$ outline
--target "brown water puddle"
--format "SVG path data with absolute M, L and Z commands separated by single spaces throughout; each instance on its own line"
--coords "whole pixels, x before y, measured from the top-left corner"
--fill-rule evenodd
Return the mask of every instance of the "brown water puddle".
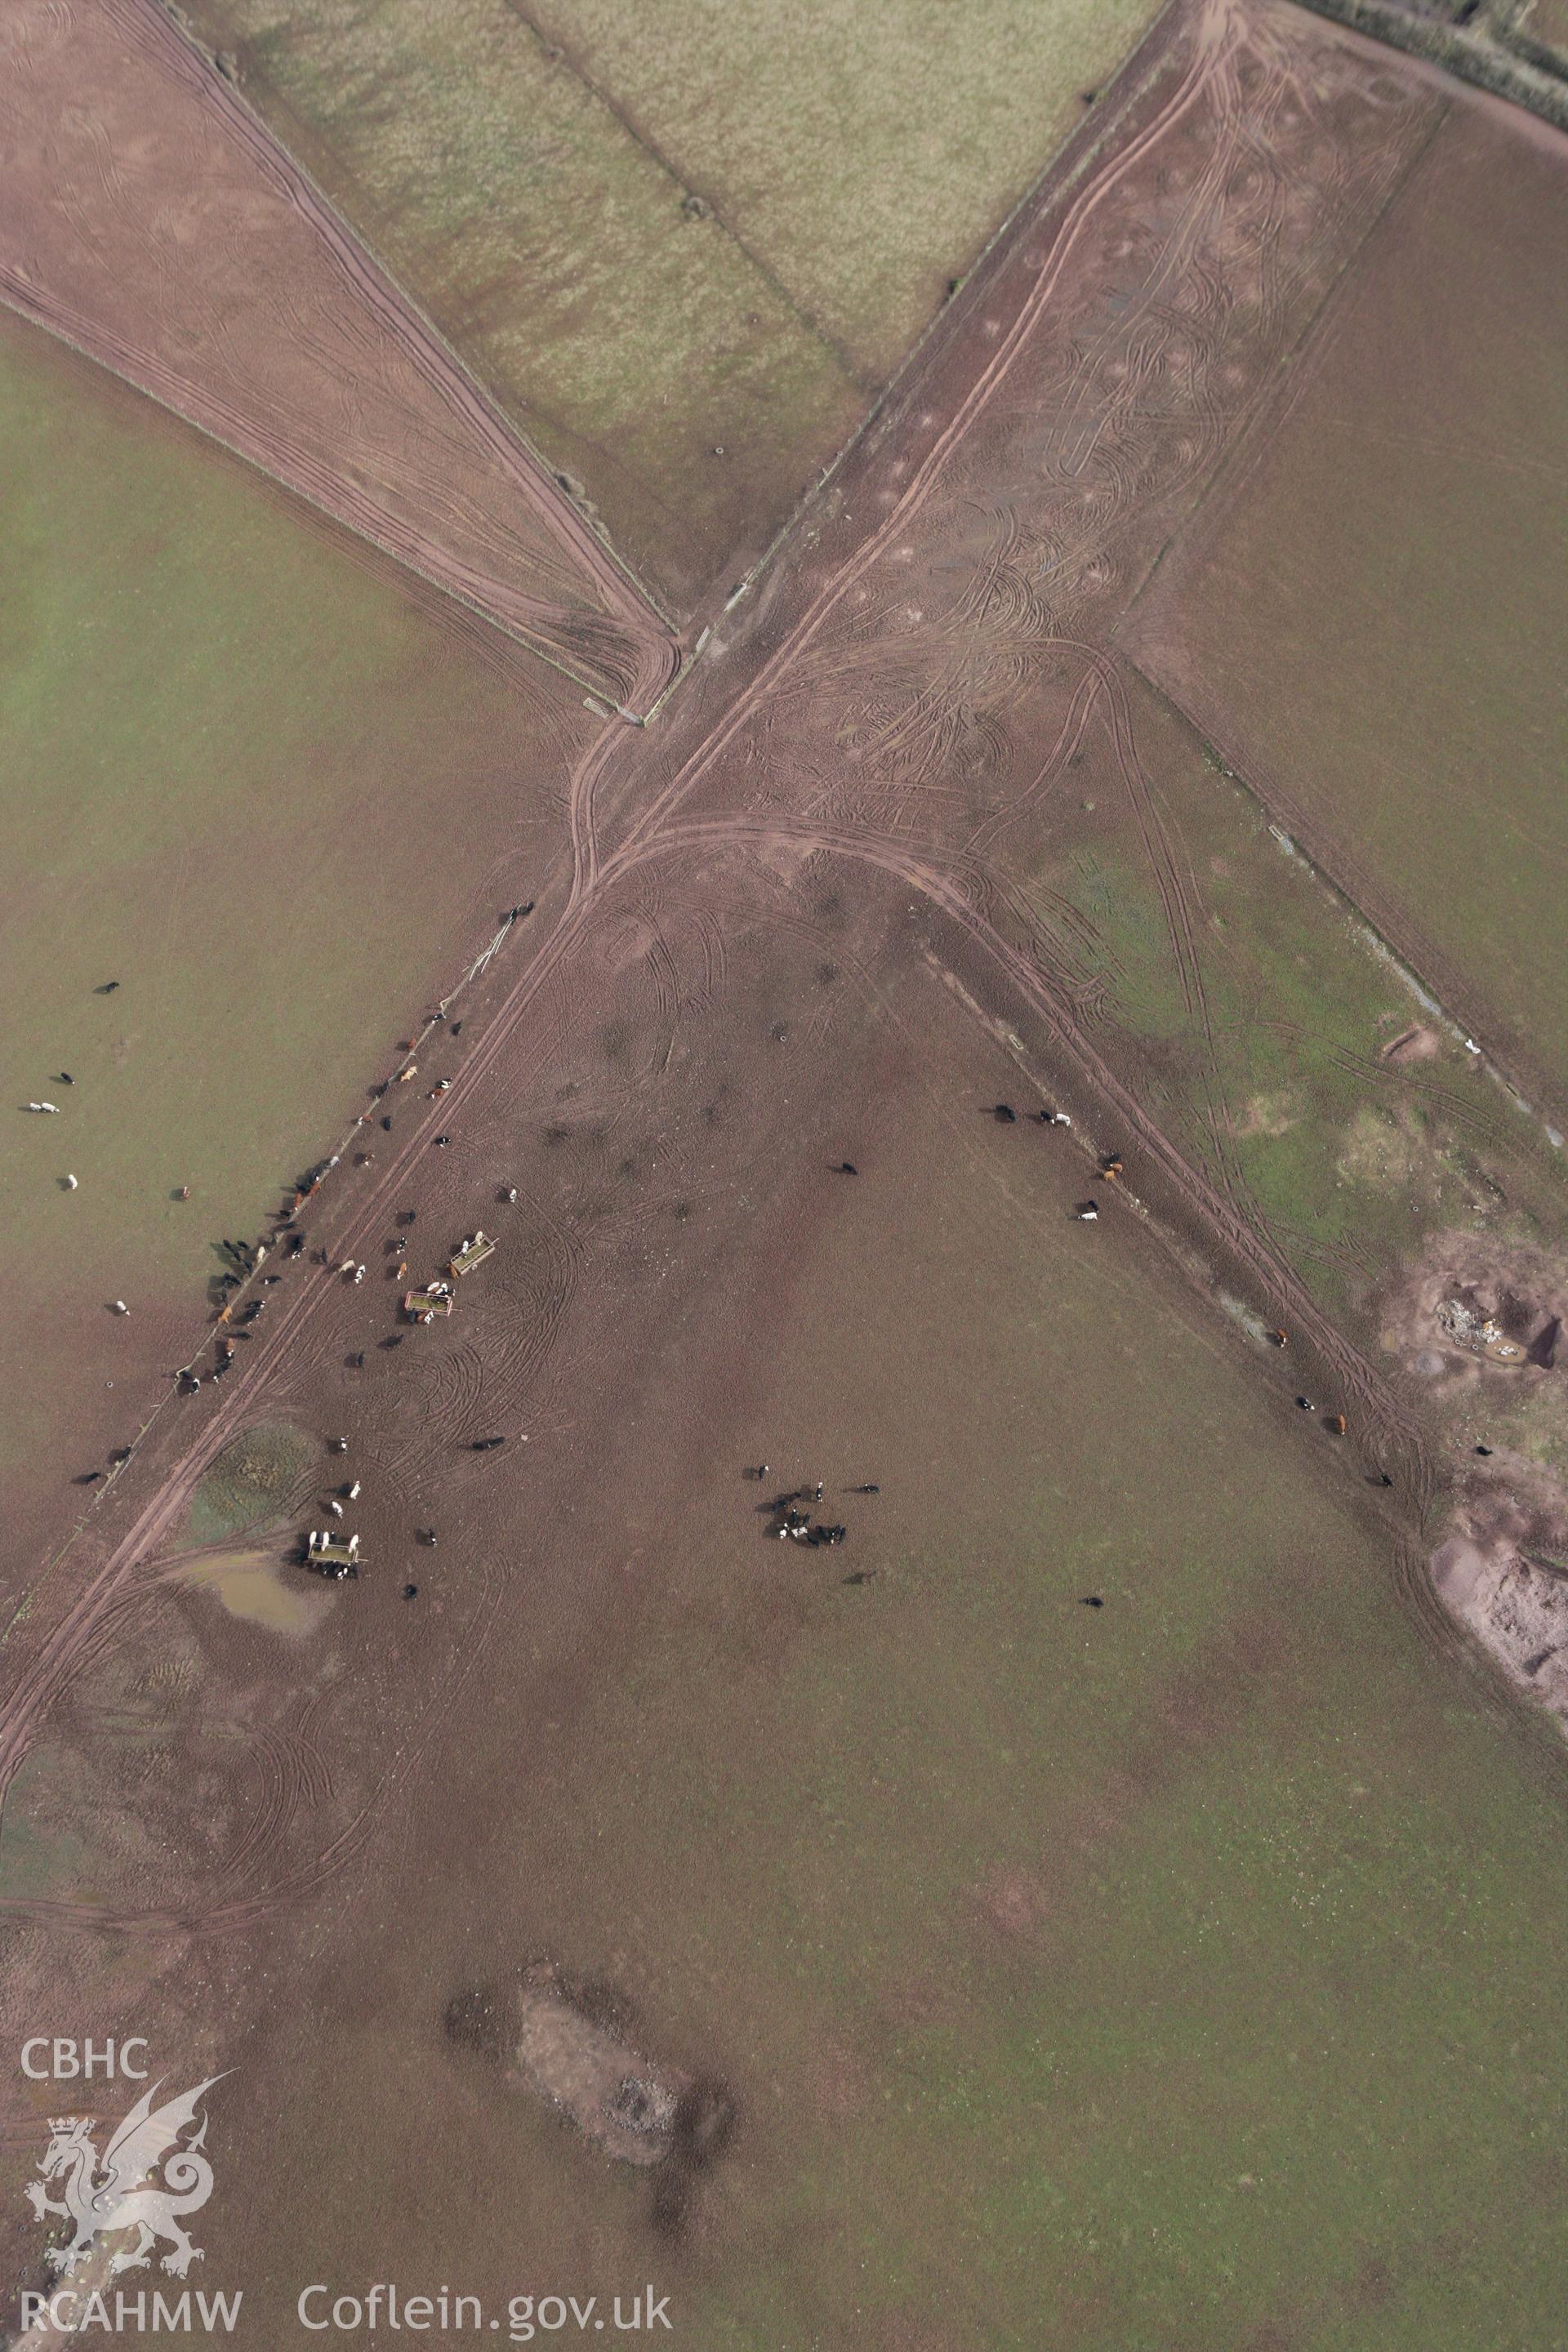
M 182 1577 L 183 1584 L 211 1589 L 224 1608 L 233 1616 L 294 1638 L 303 1638 L 316 1630 L 331 1607 L 331 1596 L 324 1587 L 318 1591 L 301 1590 L 287 1578 L 275 1555 L 257 1550 L 237 1550 L 205 1558 Z

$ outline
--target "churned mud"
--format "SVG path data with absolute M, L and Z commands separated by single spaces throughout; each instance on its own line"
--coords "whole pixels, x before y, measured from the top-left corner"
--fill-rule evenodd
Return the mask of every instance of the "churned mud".
M 1568 1264 L 1558 1251 L 1480 1233 L 1437 1234 L 1394 1289 L 1384 1311 L 1384 1341 L 1426 1391 L 1436 1426 L 1446 1444 L 1446 1482 L 1450 1493 L 1447 1532 L 1429 1560 L 1433 1585 L 1447 1611 L 1474 1636 L 1511 1682 L 1568 1726 L 1568 1377 L 1561 1343 L 1568 1306 Z
M 1435 1447 L 1405 1361 L 1337 1326 L 1229 1159 L 1184 1147 L 1169 1090 L 1110 1034 L 1107 980 L 1137 963 L 1136 896 L 1169 985 L 1145 1009 L 1194 1041 L 1196 1094 L 1215 1073 L 1226 949 L 1160 781 L 1162 722 L 1115 636 L 1137 585 L 1246 436 L 1442 110 L 1428 86 L 1289 9 L 1214 3 L 1170 17 L 1121 94 L 1116 142 L 1063 170 L 955 303 L 949 331 L 756 596 L 740 604 L 658 727 L 601 737 L 563 772 L 558 843 L 509 956 L 365 1078 L 363 1147 L 275 1221 L 299 1240 L 233 1372 L 173 1397 L 10 1646 L 0 1775 L 64 1724 L 128 1819 L 110 1901 L 55 1890 L 8 1904 L 31 1983 L 107 1926 L 154 1976 L 170 2030 L 216 2040 L 230 2013 L 248 2020 L 246 2198 L 216 2222 L 237 2265 L 286 2232 L 304 2261 L 415 2232 L 492 2284 L 526 2187 L 530 2228 L 580 2265 L 642 2251 L 644 2215 L 604 2192 L 648 2175 L 658 2228 L 691 2250 L 690 2294 L 733 2297 L 711 2336 L 827 2337 L 877 2253 L 881 2309 L 925 2296 L 940 2325 L 1018 2341 L 1037 2315 L 1038 2244 L 1003 2279 L 952 2264 L 953 2200 L 1001 2246 L 1016 2184 L 995 2147 L 1049 2148 L 1053 2179 L 1138 2158 L 1141 2196 L 1176 2196 L 1206 2142 L 1149 2171 L 1143 2087 L 1209 2052 L 1250 2119 L 1268 2104 L 1283 2169 L 1316 2130 L 1338 2146 L 1381 2052 L 1428 2046 L 1385 2019 L 1309 2113 L 1258 1990 L 1326 2007 L 1374 1930 L 1308 1949 L 1283 1818 L 1310 1787 L 1326 1920 L 1349 1883 L 1345 1722 L 1401 1803 L 1426 1799 L 1402 1772 L 1435 1718 L 1374 1569 L 1391 1542 L 1384 1477 L 1414 1517 L 1433 1492 Z M 310 1435 L 291 1508 L 350 1485 L 368 1570 L 279 1669 L 276 1640 L 177 1581 L 186 1514 L 229 1447 L 268 1423 Z M 1558 1378 L 1542 1338 L 1556 1290 L 1453 1258 L 1390 1316 L 1453 1386 Z M 1081 2339 L 1133 2341 L 1193 2290 L 1162 2273 L 1142 2301 L 1092 2268 L 1070 2286 Z M 1490 1545 L 1535 1546 L 1477 1483 L 1443 1580 L 1473 1606 Z M 808 1486 L 847 1531 L 845 1549 L 766 1542 L 766 1497 Z M 428 1326 L 402 1307 L 482 1223 L 500 1245 Z M 1223 2332 L 1257 2342 L 1280 2305 L 1272 2232 Z M 850 2043 L 864 2099 L 810 2097 L 808 2054 Z M 1247 1096 L 1243 1125 L 1288 1142 L 1300 1127 L 1289 1085 Z M 1079 856 L 1084 903 L 1039 884 L 1029 850 L 1050 838 Z M 1106 1953 L 1139 2062 L 1103 2071 Z M 1434 1811 L 1445 1902 L 1473 1774 Z M 331 2147 L 342 2192 L 300 2200 L 297 2179 Z M 710 2063 L 744 2100 L 729 2162 L 727 2094 L 699 2095 Z M 1211 2272 L 1226 2296 L 1237 2233 L 1225 2224 Z M 1143 1932 L 1200 1913 L 1215 1937 Z M 1135 1846 L 1154 1816 L 1191 1845 Z M 1049 1975 L 1010 1971 L 1056 1935 Z M 954 2166 L 954 2117 L 985 2116 Z M 508 1979 L 520 1951 L 563 1960 Z M 84 2001 L 116 1990 L 79 1961 Z M 1410 2210 L 1391 2171 L 1378 2210 Z
M 1544 1401 L 1568 1395 L 1568 1352 L 1561 1345 L 1568 1309 L 1568 1263 L 1559 1252 L 1482 1232 L 1460 1231 L 1437 1234 L 1393 1286 L 1383 1317 L 1385 1347 L 1398 1350 L 1420 1377 L 1443 1383 L 1445 1395 L 1462 1386 L 1508 1406 L 1526 1396 Z
M 1440 1601 L 1485 1649 L 1515 1686 L 1548 1709 L 1568 1736 L 1568 1566 L 1553 1570 L 1535 1565 L 1504 1539 L 1483 1545 L 1458 1534 L 1446 1539 L 1432 1556 L 1431 1573 Z
M 489 2061 L 502 2083 L 564 2119 L 595 2153 L 653 2177 L 647 2224 L 666 2240 L 684 2236 L 700 2186 L 731 2144 L 737 2120 L 733 2097 L 717 2075 L 689 2072 L 655 2054 L 627 1997 L 604 1980 L 573 1977 L 551 1961 L 527 1965 L 515 1980 L 458 1994 L 448 2003 L 445 2022 L 451 2041 Z
M 189 1564 L 184 1571 L 184 1581 L 194 1590 L 210 1590 L 223 1608 L 235 1617 L 300 1639 L 315 1632 L 331 1605 L 328 1590 L 301 1591 L 297 1579 L 289 1578 L 281 1557 L 257 1551 L 218 1552 Z

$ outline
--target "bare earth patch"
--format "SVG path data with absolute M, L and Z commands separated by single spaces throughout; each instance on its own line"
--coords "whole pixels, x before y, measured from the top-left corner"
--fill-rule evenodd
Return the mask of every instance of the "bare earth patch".
M 1568 1265 L 1556 1254 L 1479 1234 L 1453 1231 L 1436 1236 L 1420 1260 L 1408 1269 L 1384 1318 L 1384 1344 L 1405 1356 L 1415 1370 L 1477 1379 L 1489 1372 L 1517 1376 L 1551 1373 L 1559 1370 L 1563 1325 L 1568 1317 Z
M 1441 1381 L 1436 1394 L 1449 1401 L 1457 1478 L 1451 1533 L 1431 1556 L 1432 1580 L 1444 1605 L 1478 1639 L 1515 1686 L 1537 1698 L 1568 1732 L 1568 1482 L 1563 1475 L 1565 1400 L 1557 1344 L 1568 1302 L 1568 1270 L 1552 1253 L 1463 1234 L 1442 1236 L 1411 1276 L 1388 1336 L 1415 1349 L 1414 1368 Z M 1466 1442 L 1477 1424 L 1490 1433 L 1485 1442 Z M 1473 1408 L 1487 1407 L 1479 1423 Z
M 1236 1124 L 1238 1136 L 1279 1138 L 1299 1124 L 1300 1110 L 1289 1091 L 1270 1093 L 1259 1093 L 1249 1099 Z
M 1568 1732 L 1568 1575 L 1531 1565 L 1505 1543 L 1484 1546 L 1458 1534 L 1447 1539 L 1431 1556 L 1433 1582 L 1447 1609 L 1473 1633 L 1517 1687 L 1538 1699 Z
M 1405 1029 L 1382 1048 L 1380 1056 L 1384 1062 L 1400 1066 L 1429 1061 L 1441 1052 L 1441 1035 L 1428 1025 L 1415 1024 Z
M 460 1993 L 447 2005 L 447 2028 L 453 2041 L 474 2050 L 500 2068 L 504 2079 L 535 2095 L 569 2119 L 586 2138 L 616 2161 L 647 2169 L 670 2163 L 676 2174 L 693 2175 L 712 2160 L 728 2137 L 733 2115 L 730 2098 L 715 2081 L 694 2075 L 641 2047 L 635 2012 L 624 1997 L 606 1982 L 572 1978 L 550 1961 L 538 1960 L 524 1968 L 515 1983 Z
M 528 1969 L 517 1995 L 516 2074 L 570 2118 L 586 2137 L 619 2161 L 645 2167 L 659 2163 L 671 2150 L 679 2103 L 690 2078 L 635 2050 L 623 2037 L 619 2020 L 606 2015 L 547 1964 Z

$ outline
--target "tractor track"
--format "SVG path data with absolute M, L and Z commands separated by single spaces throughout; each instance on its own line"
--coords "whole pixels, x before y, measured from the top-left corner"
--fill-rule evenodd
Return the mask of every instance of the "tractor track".
M 1285 1321 L 1332 1374 L 1368 1459 L 1399 1458 L 1409 1507 L 1426 1509 L 1433 1478 L 1418 1429 L 1369 1361 L 1321 1314 L 1245 1193 L 1212 1061 L 1213 1020 L 1204 972 L 1201 913 L 1189 862 L 1143 767 L 1118 656 L 1079 632 L 1106 589 L 1142 575 L 1117 551 L 1155 495 L 1183 496 L 1225 439 L 1213 389 L 1224 359 L 1217 277 L 1207 250 L 1225 228 L 1227 179 L 1251 148 L 1236 79 L 1244 59 L 1284 85 L 1279 37 L 1268 20 L 1249 51 L 1247 20 L 1232 0 L 1204 0 L 1183 23 L 1190 54 L 1172 65 L 1174 85 L 1066 202 L 1026 295 L 886 512 L 826 574 L 721 708 L 689 701 L 675 721 L 700 730 L 684 757 L 612 719 L 573 770 L 567 802 L 570 866 L 542 909 L 534 950 L 471 1032 L 447 1092 L 336 1210 L 329 1193 L 312 1226 L 331 1262 L 364 1254 L 441 1127 L 455 1129 L 503 1063 L 510 1102 L 548 1066 L 554 1032 L 530 1016 L 596 946 L 626 884 L 647 882 L 665 860 L 780 850 L 858 864 L 917 892 L 1005 982 L 1012 1003 L 1040 1024 L 1107 1135 L 1137 1150 L 1165 1199 L 1247 1277 L 1256 1309 Z M 964 488 L 951 477 L 1023 373 L 1036 336 L 1055 332 L 1080 253 L 1130 180 L 1207 108 L 1211 154 L 1179 204 L 1140 301 L 1073 348 L 1045 498 L 1080 497 L 1089 471 L 1100 484 L 1065 547 L 1068 561 L 1047 604 L 1028 583 L 1018 525 L 1007 510 L 961 610 L 970 637 L 997 632 L 1005 675 L 1027 678 L 1043 656 L 1075 665 L 1065 711 L 1009 805 L 963 824 L 954 846 L 921 836 L 913 790 L 899 829 L 834 821 L 828 783 L 820 814 L 693 808 L 706 787 L 723 801 L 725 755 L 742 749 L 731 802 L 767 774 L 785 699 L 823 698 L 824 667 L 852 682 L 865 665 L 864 623 L 847 601 L 863 591 L 876 615 L 891 611 L 897 545 Z M 1215 1156 L 1215 1181 L 1191 1164 L 1095 1045 L 1092 988 L 1050 956 L 1016 883 L 987 862 L 1012 824 L 1039 814 L 1062 768 L 1093 721 L 1107 727 L 1194 1036 L 1211 1049 L 1205 1124 Z M 310 1268 L 277 1298 L 266 1329 L 140 1512 L 51 1625 L 26 1628 L 0 1733 L 0 1795 L 66 1685 L 112 1637 L 126 1591 L 174 1525 L 205 1468 L 247 1419 L 338 1283 L 328 1268 Z M 268 1887 L 229 1888 L 206 1910 L 157 1914 L 158 1924 L 226 1933 L 315 1889 L 359 1851 L 388 1782 L 321 1853 Z M 1169 364 L 1173 335 L 1182 343 L 1186 425 L 1157 481 L 1136 454 L 1144 425 L 1139 399 Z M 897 730 L 868 738 L 897 788 L 924 784 L 931 764 L 921 740 L 945 722 L 940 698 L 917 696 Z M 1265 174 L 1247 247 L 1268 280 L 1272 247 L 1286 236 L 1286 206 Z M 262 1769 L 268 1824 L 293 1818 L 292 1766 L 281 1754 Z M 434 1697 L 395 1769 L 399 1778 L 437 1734 L 462 1675 Z M 670 642 L 639 616 L 639 695 L 668 672 Z M 709 998 L 725 985 L 725 927 L 702 919 L 699 949 Z M 472 1383 L 456 1364 L 437 1415 L 443 1426 L 470 1411 Z M 265 1824 L 233 1858 L 248 1883 L 279 1832 Z M 478 1599 L 465 1675 L 500 1601 L 487 1583 Z M 1107 414 L 1090 415 L 1094 383 L 1131 354 Z M 988 764 L 1000 768 L 1014 748 L 1004 719 L 988 719 Z M 579 1269 L 552 1266 L 549 1311 L 557 1320 Z M 524 1381 L 548 1353 L 555 1322 L 510 1376 Z M 78 1906 L 4 1906 L 11 1917 L 79 1916 Z M 939 350 L 907 396 L 911 413 L 945 355 Z M 1354 184 L 1346 184 L 1329 210 L 1353 212 Z M 1030 936 L 1022 946 L 999 928 L 1002 911 Z M 653 987 L 679 997 L 675 977 L 654 971 Z M 144 17 L 152 0 L 105 0 Z M 879 454 L 866 450 L 856 464 L 874 480 Z M 1015 231 L 1018 247 L 1041 233 L 1027 218 Z M 606 599 L 631 592 L 595 572 Z M 1191 289 L 1197 313 L 1179 312 L 1182 289 Z M 1211 320 L 1206 345 L 1193 316 Z
M 117 149 L 111 96 L 78 165 L 104 200 L 90 215 L 62 203 L 47 238 L 10 247 L 0 232 L 0 299 L 166 407 L 609 703 L 650 709 L 679 670 L 679 639 L 543 463 L 507 423 L 433 327 L 345 226 L 321 193 L 157 0 L 95 0 L 91 8 L 31 5 L 16 10 L 5 42 L 14 98 L 0 100 L 0 130 L 26 157 L 52 111 L 74 126 L 83 121 L 81 91 L 132 80 L 165 142 L 197 152 L 211 183 L 214 263 L 183 288 L 170 259 L 183 248 L 174 205 L 134 201 L 126 173 L 152 167 Z M 263 247 L 288 241 L 297 277 L 285 296 L 268 287 L 255 248 L 259 222 Z M 55 185 L 63 185 L 69 150 L 54 158 Z M 144 298 L 126 302 L 120 279 Z M 521 583 L 539 576 L 553 594 Z

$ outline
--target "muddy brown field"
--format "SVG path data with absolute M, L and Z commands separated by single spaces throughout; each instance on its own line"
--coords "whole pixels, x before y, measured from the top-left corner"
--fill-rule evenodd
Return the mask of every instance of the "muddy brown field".
M 282 1184 L 347 1140 L 367 1061 L 455 986 L 559 851 L 562 772 L 606 727 L 560 672 L 27 321 L 0 316 L 0 425 L 10 456 L 2 528 L 12 589 L 0 700 L 8 759 L 3 799 L 14 880 L 5 924 L 1 1282 L 9 1307 L 0 1339 L 5 1580 L 15 1606 L 205 1337 L 198 1316 L 224 1269 L 221 1238 L 256 1230 Z M 58 1115 L 28 1117 L 19 1105 L 42 1092 L 60 1098 Z
M 605 548 L 463 372 L 153 0 L 108 0 L 93 8 L 21 7 L 7 16 L 4 215 L 10 236 L 0 246 L 0 296 L 168 405 L 612 699 L 647 702 L 674 667 L 668 636 Z
M 132 2018 L 188 2074 L 236 2070 L 221 2144 L 246 2193 L 211 2210 L 208 2272 L 247 2285 L 255 2343 L 289 2342 L 300 2283 L 606 2293 L 655 2278 L 697 2347 L 1077 2345 L 1540 2342 L 1553 2321 L 1552 2198 L 1529 2136 L 1563 2128 L 1550 1966 L 1568 1904 L 1558 1762 L 1468 1654 L 1420 1569 L 1444 1468 L 1401 1360 L 1377 1341 L 1367 1273 L 1352 1315 L 1327 1312 L 1298 1231 L 1248 1190 L 1222 1064 L 1237 997 L 1215 868 L 1177 821 L 1194 744 L 1117 638 L 1162 553 L 1277 417 L 1294 356 L 1456 110 L 1477 103 L 1286 6 L 1212 4 L 1166 18 L 1085 138 L 963 293 L 918 372 L 648 729 L 606 728 L 572 767 L 558 847 L 517 955 L 479 976 L 409 1055 L 366 1073 L 365 1121 L 400 1107 L 395 1141 L 279 1212 L 280 1278 L 224 1381 L 171 1399 L 6 1641 L 6 1837 L 34 1874 L 9 1895 L 8 2017 Z M 1360 1047 L 1390 1118 L 1438 1112 L 1464 1133 L 1467 1170 L 1535 1200 L 1524 1144 L 1381 1006 Z M 1084 912 L 1105 873 L 1146 922 L 1211 1149 L 1195 1149 L 1110 1008 L 1142 942 Z M 451 2021 L 566 1982 L 582 2030 L 508 2068 Z M 581 2121 L 637 2088 L 668 2104 L 669 2152 L 618 2169 Z M 365 1573 L 329 1588 L 298 1565 L 299 1537 L 347 1486 Z M 481 1226 L 499 1246 L 427 1327 L 399 1306 Z M 778 1540 L 781 1499 L 800 1491 L 842 1546 Z M 34 2150 L 43 2093 L 5 2114 L 8 2180 Z M 680 2136 L 675 2110 L 700 2081 L 725 2129 Z M 1044 883 L 1048 843 L 1085 888 Z M 624 625 L 651 683 L 655 632 Z M 13 2268 L 37 2261 L 14 2206 Z
M 1121 640 L 1231 761 L 1560 1130 L 1568 1123 L 1568 1079 L 1558 1011 L 1568 993 L 1560 884 L 1568 845 L 1561 792 L 1568 720 L 1555 681 L 1563 629 L 1558 489 L 1565 452 L 1560 374 L 1568 320 L 1559 259 L 1568 230 L 1568 173 L 1562 137 L 1490 101 L 1451 110 L 1371 236 L 1363 263 L 1318 319 L 1276 428 L 1241 450 L 1197 528 L 1175 541 Z
M 463 1184 L 476 1104 L 501 1130 L 524 1073 L 548 1069 L 563 1009 L 584 1003 L 584 975 L 642 952 L 660 970 L 658 928 L 667 906 L 690 904 L 719 992 L 726 925 L 696 910 L 723 872 L 797 898 L 809 874 L 847 908 L 851 878 L 890 884 L 952 932 L 986 1006 L 1038 1029 L 1103 1104 L 1093 1124 L 1143 1148 L 1147 1185 L 1163 1185 L 1266 1286 L 1289 1278 L 1266 1243 L 1169 1149 L 1095 1050 L 1093 1031 L 1038 952 L 986 849 L 1045 810 L 1093 711 L 1107 777 L 1124 796 L 1156 877 L 1187 990 L 1202 991 L 1191 887 L 1142 766 L 1115 657 L 1102 648 L 1110 625 L 1265 392 L 1270 362 L 1296 340 L 1431 132 L 1438 104 L 1422 85 L 1391 83 L 1373 53 L 1262 15 L 1250 39 L 1219 12 L 1195 16 L 1184 41 L 1146 50 L 1128 94 L 1129 128 L 1113 163 L 1052 195 L 969 290 L 963 317 L 899 409 L 850 466 L 787 573 L 776 573 L 729 646 L 719 641 L 667 723 L 643 737 L 607 731 L 575 767 L 570 790 L 570 861 L 532 919 L 539 948 L 489 1018 L 470 1021 L 446 1093 L 368 1180 L 340 1172 L 330 1195 L 332 1266 L 395 1214 L 413 1174 L 465 1189 L 476 1219 L 490 1195 Z M 181 1474 L 110 1556 L 109 1584 L 170 1524 L 205 1459 L 257 1407 L 266 1367 L 292 1360 L 298 1333 L 337 1295 L 331 1271 L 294 1274 L 212 1423 L 184 1444 Z M 1279 143 L 1270 173 L 1249 169 L 1240 109 L 1260 84 L 1273 89 Z M 456 1152 L 431 1158 L 437 1135 L 458 1127 Z M 1219 273 L 1236 283 L 1216 311 L 1210 288 Z M 1289 223 L 1288 257 L 1271 240 Z

